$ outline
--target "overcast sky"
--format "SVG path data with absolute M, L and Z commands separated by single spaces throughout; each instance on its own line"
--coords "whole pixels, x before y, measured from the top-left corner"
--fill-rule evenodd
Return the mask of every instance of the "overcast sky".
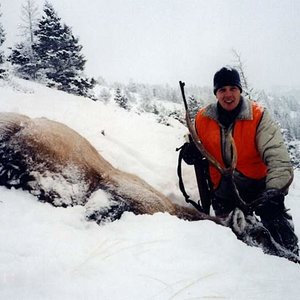
M 87 60 L 86 71 L 95 77 L 102 76 L 109 81 L 120 81 L 126 83 L 131 79 L 135 81 L 149 83 L 168 83 L 175 86 L 181 79 L 188 84 L 211 85 L 213 74 L 224 65 L 231 64 L 234 60 L 233 49 L 239 52 L 245 64 L 245 70 L 252 85 L 259 88 L 268 88 L 274 85 L 286 85 L 300 87 L 299 79 L 300 61 L 300 1 L 286 0 L 282 1 L 276 0 L 174 0 L 50 0 L 62 21 L 71 27 L 74 35 L 79 37 Z M 1 0 L 2 16 L 0 20 L 7 34 L 6 46 L 11 46 L 17 38 L 17 26 L 20 21 L 21 7 L 25 0 Z M 44 0 L 35 0 L 42 12 Z

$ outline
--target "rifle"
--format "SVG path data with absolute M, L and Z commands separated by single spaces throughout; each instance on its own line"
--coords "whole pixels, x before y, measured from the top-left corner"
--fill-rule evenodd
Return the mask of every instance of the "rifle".
M 199 158 L 195 161 L 194 165 L 194 169 L 196 177 L 197 185 L 200 198 L 200 202 L 196 203 L 195 201 L 189 199 L 189 195 L 186 192 L 183 184 L 181 172 L 181 162 L 185 145 L 183 145 L 180 152 L 179 156 L 178 167 L 179 185 L 180 189 L 184 196 L 186 201 L 191 204 L 197 209 L 205 214 L 209 215 L 212 197 L 212 184 L 210 180 L 208 168 L 208 161 L 206 155 L 203 154 L 202 151 L 199 151 Z M 192 129 L 193 127 L 189 112 L 188 106 L 184 91 L 184 87 L 185 83 L 180 81 L 179 82 L 180 86 L 183 100 L 186 114 L 185 117 L 188 129 L 190 133 L 189 138 L 189 143 L 195 143 L 193 138 L 194 132 Z

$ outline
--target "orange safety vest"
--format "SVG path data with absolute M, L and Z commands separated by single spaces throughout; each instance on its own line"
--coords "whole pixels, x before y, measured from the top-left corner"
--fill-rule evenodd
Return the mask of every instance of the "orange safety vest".
M 261 158 L 256 145 L 256 131 L 263 114 L 263 108 L 255 102 L 252 102 L 252 106 L 253 118 L 246 120 L 236 120 L 233 129 L 233 134 L 232 134 L 237 150 L 237 161 L 236 170 L 248 177 L 252 179 L 263 179 L 267 174 L 267 168 Z M 195 121 L 196 130 L 201 141 L 206 150 L 224 167 L 225 167 L 222 155 L 221 128 L 217 121 L 205 115 L 205 108 L 202 108 L 197 114 Z M 216 168 L 210 165 L 209 170 L 210 176 L 215 189 L 217 188 L 221 179 L 221 174 Z

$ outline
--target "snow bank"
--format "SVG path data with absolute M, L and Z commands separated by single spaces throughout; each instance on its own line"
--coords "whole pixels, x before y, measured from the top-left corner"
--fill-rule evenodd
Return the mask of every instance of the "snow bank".
M 299 266 L 282 258 L 264 255 L 260 249 L 249 247 L 236 239 L 231 230 L 208 221 L 188 222 L 166 214 L 144 215 L 136 216 L 128 212 L 118 221 L 100 226 L 85 220 L 85 208 L 80 206 L 65 208 L 56 208 L 49 204 L 39 203 L 34 196 L 22 191 L 0 187 L 0 299 L 7 299 L 193 299 L 218 298 L 242 300 L 249 299 L 295 300 L 299 298 L 300 289 L 299 285 L 300 277 Z M 167 127 L 156 123 L 149 115 L 139 116 L 117 108 L 55 91 L 27 82 L 21 82 L 28 89 L 32 89 L 31 94 L 1 86 L 0 111 L 13 111 L 36 117 L 44 116 L 65 123 L 85 136 L 107 160 L 120 169 L 135 173 L 167 195 L 171 195 L 178 201 L 182 201 L 177 187 L 176 168 L 177 154 L 174 149 L 181 144 L 185 129 L 181 126 Z M 294 218 L 297 234 L 300 235 L 300 208 L 298 202 L 300 195 L 300 175 L 297 171 L 286 202 Z M 186 177 L 192 191 L 195 187 L 191 181 L 192 171 L 186 170 Z M 107 196 L 103 193 L 97 196 L 103 199 Z M 101 130 L 105 130 L 105 136 L 101 135 Z

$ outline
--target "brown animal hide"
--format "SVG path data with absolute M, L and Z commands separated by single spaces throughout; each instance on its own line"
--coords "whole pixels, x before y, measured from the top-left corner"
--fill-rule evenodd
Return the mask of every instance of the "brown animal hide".
M 112 201 L 110 207 L 102 208 L 90 215 L 90 218 L 95 218 L 99 222 L 108 215 L 113 219 L 119 217 L 125 210 L 134 212 L 136 214 L 152 214 L 156 212 L 166 212 L 184 219 L 193 220 L 203 219 L 205 217 L 193 208 L 182 207 L 173 203 L 166 197 L 137 176 L 120 171 L 107 162 L 86 139 L 64 124 L 43 118 L 30 118 L 24 115 L 13 113 L 0 113 L 0 184 L 9 187 L 21 188 L 29 191 L 43 201 L 49 202 L 56 206 L 84 205 L 92 193 L 98 189 L 102 189 L 107 192 Z

